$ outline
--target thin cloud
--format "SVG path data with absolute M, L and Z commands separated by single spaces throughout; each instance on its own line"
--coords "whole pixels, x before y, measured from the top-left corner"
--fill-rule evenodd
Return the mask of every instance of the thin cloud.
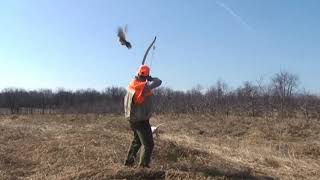
M 224 3 L 223 3 L 219 1 L 215 1 L 217 5 L 218 5 L 224 9 L 232 16 L 236 19 L 236 21 L 243 25 L 244 26 L 250 31 L 255 32 L 254 28 L 253 28 L 239 15 Z

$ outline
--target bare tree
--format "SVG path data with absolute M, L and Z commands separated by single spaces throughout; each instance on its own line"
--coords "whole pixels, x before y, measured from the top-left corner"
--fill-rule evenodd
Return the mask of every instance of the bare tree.
M 240 109 L 245 112 L 250 116 L 256 116 L 257 110 L 255 109 L 257 109 L 258 91 L 258 87 L 252 84 L 251 82 L 247 81 L 245 83 L 244 81 L 243 87 L 239 88 L 238 91 L 238 100 L 241 102 L 239 102 L 242 106 Z
M 285 71 L 281 71 L 281 72 L 274 75 L 274 77 L 272 77 L 272 85 L 275 97 L 277 101 L 280 105 L 280 112 L 282 117 L 285 117 L 283 116 L 288 115 L 285 111 L 291 110 L 293 109 L 289 109 L 292 104 L 292 98 L 294 91 L 298 86 L 298 76 L 294 74 L 290 74 L 290 73 Z

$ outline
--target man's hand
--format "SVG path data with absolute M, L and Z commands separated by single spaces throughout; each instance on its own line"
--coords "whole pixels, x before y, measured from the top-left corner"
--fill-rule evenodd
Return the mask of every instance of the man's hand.
M 152 76 L 148 76 L 147 79 L 149 81 L 153 81 L 153 80 Z

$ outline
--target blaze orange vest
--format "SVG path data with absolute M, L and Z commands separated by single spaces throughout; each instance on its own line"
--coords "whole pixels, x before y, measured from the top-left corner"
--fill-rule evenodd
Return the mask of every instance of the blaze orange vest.
M 145 98 L 145 97 L 149 96 L 153 95 L 152 94 L 151 90 L 147 90 L 143 96 L 143 91 L 145 87 L 145 86 L 147 83 L 147 81 L 142 82 L 135 79 L 131 81 L 128 88 L 131 90 L 132 90 L 136 93 L 134 93 L 133 102 L 138 105 L 140 105 L 144 102 Z

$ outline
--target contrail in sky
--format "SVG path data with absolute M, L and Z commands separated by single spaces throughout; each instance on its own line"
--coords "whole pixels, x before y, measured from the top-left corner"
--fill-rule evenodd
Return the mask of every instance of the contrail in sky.
M 232 16 L 241 24 L 246 27 L 249 31 L 255 32 L 255 30 L 242 18 L 229 7 L 225 4 L 221 2 L 216 0 L 217 1 L 215 1 L 217 5 L 218 5 L 224 9 Z

